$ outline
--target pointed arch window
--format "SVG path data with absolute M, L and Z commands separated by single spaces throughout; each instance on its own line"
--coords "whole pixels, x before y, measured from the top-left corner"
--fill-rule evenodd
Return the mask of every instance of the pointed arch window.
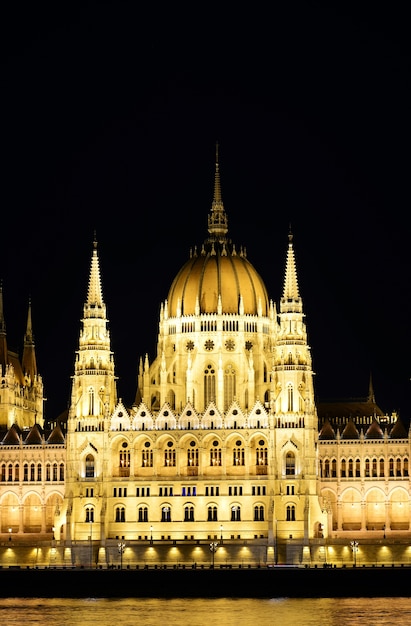
M 230 364 L 225 368 L 224 375 L 224 409 L 226 412 L 233 402 L 236 395 L 236 373 L 234 367 Z
M 295 475 L 295 456 L 293 452 L 287 452 L 285 462 L 286 460 L 286 475 Z
M 216 378 L 215 371 L 214 367 L 210 364 L 208 364 L 204 372 L 204 407 L 207 407 L 211 402 L 215 401 L 216 397 Z
M 241 507 L 238 505 L 233 505 L 231 508 L 231 521 L 241 521 Z
M 194 507 L 191 505 L 186 505 L 184 508 L 184 521 L 194 521 Z
M 140 506 L 138 510 L 138 522 L 148 522 L 148 507 L 146 506 Z
M 123 506 L 117 506 L 115 510 L 115 521 L 118 522 L 125 522 L 125 507 Z
M 198 466 L 199 464 L 199 457 L 198 448 L 189 448 L 187 451 L 187 465 L 190 466 Z
M 286 510 L 286 521 L 295 521 L 296 518 L 295 513 L 295 505 L 287 505 Z
M 258 505 L 254 507 L 254 521 L 264 521 L 264 506 L 260 505 Z
M 171 508 L 168 506 L 163 506 L 161 510 L 161 521 L 164 522 L 171 522 Z
M 293 411 L 294 401 L 293 387 L 290 383 L 287 387 L 287 410 L 288 412 L 292 412 Z
M 259 466 L 266 466 L 268 463 L 268 451 L 267 447 L 257 447 L 256 450 L 256 465 Z
M 94 410 L 95 398 L 94 389 L 92 386 L 90 389 L 89 387 L 88 398 L 88 414 L 90 415 L 94 415 Z
M 221 448 L 220 448 L 215 447 L 210 449 L 210 466 L 220 466 L 222 465 L 222 461 Z
M 86 510 L 86 515 L 85 522 L 90 523 L 94 522 L 94 507 L 90 506 L 87 506 L 85 512 Z
M 234 447 L 233 450 L 233 466 L 244 466 L 245 464 L 245 451 L 243 447 Z
M 90 454 L 89 453 L 86 457 L 85 462 L 85 477 L 88 478 L 94 478 L 95 474 L 95 467 L 94 456 Z
M 144 449 L 146 450 L 142 450 L 142 467 L 153 467 L 153 453 L 152 449 Z
M 217 506 L 213 505 L 212 505 L 208 507 L 207 512 L 207 521 L 218 521 L 217 514 Z

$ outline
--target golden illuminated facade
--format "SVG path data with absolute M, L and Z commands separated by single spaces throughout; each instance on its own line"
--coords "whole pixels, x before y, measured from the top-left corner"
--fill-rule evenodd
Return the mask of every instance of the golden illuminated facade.
M 93 563 L 106 564 L 113 561 L 113 551 L 127 549 L 129 562 L 150 560 L 147 550 L 163 547 L 161 559 L 172 562 L 171 548 L 179 548 L 180 560 L 206 560 L 209 543 L 214 541 L 221 559 L 223 546 L 226 561 L 238 559 L 268 563 L 327 559 L 324 548 L 342 539 L 390 536 L 410 539 L 410 486 L 408 472 L 410 439 L 395 416 L 362 414 L 362 429 L 352 419 L 331 417 L 319 422 L 314 392 L 312 364 L 299 288 L 292 235 L 286 253 L 283 291 L 278 308 L 268 296 L 264 282 L 241 247 L 236 247 L 228 237 L 228 222 L 221 195 L 219 164 L 216 160 L 214 196 L 208 220 L 208 235 L 203 244 L 194 248 L 173 281 L 166 300 L 161 304 L 156 356 L 140 360 L 135 404 L 127 408 L 117 396 L 115 368 L 101 283 L 97 243 L 93 248 L 88 289 L 77 353 L 65 437 L 58 424 L 47 436 L 39 429 L 39 441 L 32 443 L 21 432 L 13 446 L 6 440 L 15 426 L 8 417 L 0 454 L 0 510 L 3 535 L 10 528 L 19 535 L 53 532 L 54 542 L 75 562 L 82 547 L 90 545 Z M 34 503 L 39 506 L 38 523 L 29 525 Z M 189 548 L 207 546 L 201 556 L 187 555 Z M 19 512 L 19 520 L 12 518 L 13 502 Z M 30 425 L 21 420 L 20 427 L 34 426 L 34 416 Z M 239 553 L 246 545 L 247 557 Z

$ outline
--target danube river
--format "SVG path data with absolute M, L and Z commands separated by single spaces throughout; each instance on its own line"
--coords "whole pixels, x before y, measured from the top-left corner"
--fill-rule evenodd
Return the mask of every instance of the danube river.
M 115 599 L 70 599 L 10 598 L 0 599 L 0 623 L 9 626 L 38 626 L 43 623 L 49 626 L 120 626 L 157 626 L 162 623 L 172 626 L 203 626 L 209 623 L 214 623 L 220 626 L 240 626 L 244 625 L 272 626 L 276 624 L 283 626 L 319 626 L 357 626 L 360 622 L 363 626 L 398 625 L 410 626 L 411 620 L 411 598 L 325 598 L 309 599 L 287 598 L 265 599 L 232 599 L 228 598 L 210 599 L 139 599 L 135 598 Z

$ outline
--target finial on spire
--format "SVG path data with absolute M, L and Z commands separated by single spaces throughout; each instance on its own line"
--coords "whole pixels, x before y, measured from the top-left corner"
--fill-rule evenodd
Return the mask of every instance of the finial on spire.
M 94 230 L 93 244 L 93 248 L 96 249 L 97 249 L 97 241 L 96 230 Z
M 291 243 L 293 239 L 292 229 L 291 227 L 291 223 L 290 221 L 289 228 L 289 232 L 288 237 L 289 243 Z

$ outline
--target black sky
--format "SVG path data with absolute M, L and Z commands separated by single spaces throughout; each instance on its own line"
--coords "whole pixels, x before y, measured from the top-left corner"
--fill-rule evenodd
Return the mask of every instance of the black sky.
M 410 49 L 405 12 L 322 7 L 319 3 L 292 3 L 281 10 L 257 3 L 226 15 L 223 5 L 157 5 L 141 11 L 136 3 L 99 3 L 41 7 L 30 4 L 1 9 L 0 149 L 2 154 L 0 266 L 9 346 L 21 351 L 28 301 L 31 297 L 38 363 L 48 397 L 47 414 L 51 418 L 66 408 L 88 276 L 94 230 L 98 238 L 104 295 L 108 310 L 120 394 L 128 404 L 134 397 L 138 359 L 147 352 L 154 357 L 160 301 L 164 300 L 171 282 L 193 245 L 203 242 L 212 198 L 215 142 L 219 141 L 223 198 L 233 241 L 246 246 L 249 259 L 265 280 L 271 298 L 278 302 L 281 295 L 289 224 L 293 231 L 298 271 L 319 397 L 366 396 L 371 373 L 377 401 L 385 411 L 399 410 L 404 420 L 411 416 L 409 204 L 410 140 Z

